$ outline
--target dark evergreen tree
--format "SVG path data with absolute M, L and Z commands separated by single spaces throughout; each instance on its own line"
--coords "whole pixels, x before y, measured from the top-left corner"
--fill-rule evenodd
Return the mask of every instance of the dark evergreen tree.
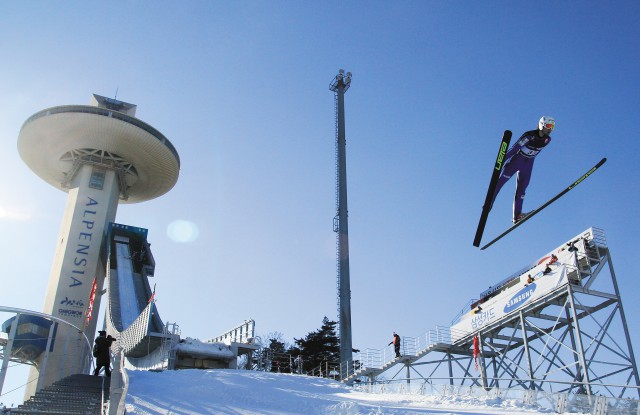
M 277 339 L 270 339 L 268 350 L 268 354 L 270 362 L 270 372 L 291 373 L 291 357 L 286 350 L 285 343 Z
M 277 372 L 291 372 L 291 359 L 287 351 L 288 346 L 283 339 L 283 335 L 278 332 L 268 333 L 264 338 L 268 340 L 263 341 L 261 337 L 258 337 L 261 348 L 253 354 L 253 367 L 255 367 L 259 370 Z
M 325 315 L 322 326 L 319 330 L 308 333 L 306 337 L 301 339 L 295 339 L 295 344 L 299 347 L 304 371 L 307 372 L 320 367 L 324 370 L 327 366 L 332 367 L 339 365 L 339 340 L 336 334 L 335 327 L 338 324 L 334 321 L 330 321 Z

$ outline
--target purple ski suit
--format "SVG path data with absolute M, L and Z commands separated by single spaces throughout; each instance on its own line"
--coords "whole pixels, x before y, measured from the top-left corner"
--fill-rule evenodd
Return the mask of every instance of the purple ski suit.
M 493 197 L 492 206 L 494 201 L 504 184 L 512 177 L 514 173 L 517 173 L 517 181 L 513 207 L 513 217 L 515 221 L 522 212 L 522 207 L 526 189 L 530 181 L 534 160 L 536 156 L 551 140 L 551 136 L 546 136 L 540 137 L 539 130 L 535 129 L 524 133 L 520 138 L 507 152 L 505 156 L 506 161 L 498 181 Z

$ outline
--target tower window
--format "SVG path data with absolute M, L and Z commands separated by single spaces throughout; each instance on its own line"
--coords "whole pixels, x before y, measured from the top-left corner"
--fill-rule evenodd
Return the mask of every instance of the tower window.
M 102 190 L 104 185 L 105 177 L 105 170 L 99 169 L 94 168 L 89 182 L 89 187 L 95 189 Z

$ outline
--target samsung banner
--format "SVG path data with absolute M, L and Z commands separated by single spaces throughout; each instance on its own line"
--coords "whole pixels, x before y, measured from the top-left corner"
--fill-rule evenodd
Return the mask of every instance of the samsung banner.
M 480 302 L 472 309 L 462 315 L 458 323 L 451 327 L 451 336 L 453 342 L 471 333 L 479 330 L 491 323 L 517 311 L 524 306 L 568 283 L 567 272 L 567 266 L 572 267 L 575 261 L 573 253 L 567 250 L 559 251 L 556 259 L 550 256 L 544 258 L 539 261 L 538 265 L 513 280 L 505 288 Z

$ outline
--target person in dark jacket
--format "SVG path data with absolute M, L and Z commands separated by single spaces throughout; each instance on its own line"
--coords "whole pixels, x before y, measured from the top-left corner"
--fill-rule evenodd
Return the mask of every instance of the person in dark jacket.
M 110 366 L 110 348 L 112 343 L 117 340 L 110 335 L 106 336 L 106 331 L 99 331 L 99 336 L 95 340 L 95 351 L 94 355 L 96 358 L 96 367 L 94 371 L 94 375 L 98 376 L 101 368 L 105 367 L 105 376 L 110 377 L 111 373 Z
M 389 345 L 393 344 L 394 346 L 395 353 L 396 357 L 401 357 L 400 352 L 400 346 L 401 340 L 398 334 L 394 332 L 393 333 L 393 339 L 389 344 Z
M 551 117 L 547 116 L 543 116 L 539 121 L 538 129 L 525 132 L 513 146 L 506 153 L 504 159 L 506 160 L 499 178 L 493 197 L 492 206 L 494 201 L 504 184 L 515 174 L 517 174 L 516 192 L 515 192 L 513 208 L 513 222 L 516 223 L 524 218 L 528 214 L 522 212 L 522 208 L 526 190 L 529 184 L 535 158 L 544 147 L 549 144 L 551 140 L 550 133 L 555 127 L 555 120 Z

